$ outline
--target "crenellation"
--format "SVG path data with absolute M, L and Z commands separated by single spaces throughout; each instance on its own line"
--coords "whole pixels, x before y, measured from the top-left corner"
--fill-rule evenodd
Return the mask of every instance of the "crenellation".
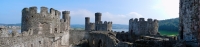
M 29 14 L 36 14 L 37 12 L 37 7 L 35 6 L 31 7 L 29 7 Z
M 139 18 L 139 21 L 145 21 L 144 18 Z
M 134 22 L 138 22 L 138 18 L 136 18 L 135 17 Z
M 107 21 L 104 21 L 104 24 L 108 24 Z
M 108 24 L 112 24 L 112 22 L 108 22 Z
M 156 19 L 154 19 L 154 22 L 158 22 L 158 20 Z
M 29 8 L 23 8 L 22 10 L 22 14 L 27 14 L 29 12 Z
M 155 19 L 153 23 L 153 20 L 150 18 L 148 18 L 146 22 L 144 19 L 145 18 L 139 18 L 139 19 L 140 22 L 137 22 L 138 20 L 136 17 L 134 20 L 135 21 L 130 21 L 131 19 L 129 21 L 129 32 L 131 32 L 137 35 L 156 35 L 158 32 L 158 21 L 156 20 Z
M 56 10 L 55 11 L 55 16 L 59 17 L 61 15 L 60 11 Z
M 133 18 L 132 18 L 128 21 L 133 21 Z
M 43 6 L 43 7 L 40 8 L 40 14 L 48 14 L 48 8 Z
M 147 20 L 148 22 L 152 22 L 154 21 L 150 18 L 148 18 Z
M 51 15 L 55 15 L 55 9 L 51 8 L 50 9 L 50 13 Z

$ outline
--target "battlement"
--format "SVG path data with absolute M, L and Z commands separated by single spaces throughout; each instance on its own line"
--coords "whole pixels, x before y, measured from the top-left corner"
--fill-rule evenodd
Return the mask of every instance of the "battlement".
M 95 16 L 99 16 L 103 15 L 99 12 L 95 13 Z
M 107 24 L 107 21 L 104 21 L 104 24 Z
M 148 22 L 152 22 L 153 20 L 150 18 L 147 19 Z
M 133 21 L 133 18 L 132 18 L 128 21 Z
M 111 20 L 110 22 L 106 23 L 108 24 L 112 24 Z
M 33 7 L 25 8 L 21 11 L 24 13 L 26 13 L 24 12 L 31 14 L 37 14 L 38 12 L 37 11 L 37 7 L 35 6 L 31 6 Z M 43 6 L 41 7 L 40 8 L 40 13 L 43 14 L 47 14 L 48 12 L 48 8 Z M 59 11 L 52 8 L 50 8 L 50 14 L 59 15 L 60 15 L 60 12 Z
M 139 18 L 139 21 L 145 21 L 144 18 Z
M 156 19 L 154 19 L 154 22 L 158 22 L 158 20 Z
M 41 14 L 45 13 L 44 14 L 48 13 L 48 8 L 43 6 L 44 7 L 41 7 L 40 12 Z
M 136 18 L 135 17 L 134 21 L 138 22 L 138 19 Z
M 148 18 L 147 21 L 144 20 L 146 19 L 142 18 L 139 18 L 139 21 L 151 22 L 156 22 L 159 21 L 155 19 L 153 20 L 152 18 Z M 136 17 L 133 21 L 132 17 L 129 21 L 131 22 L 132 21 L 138 22 L 138 19 Z

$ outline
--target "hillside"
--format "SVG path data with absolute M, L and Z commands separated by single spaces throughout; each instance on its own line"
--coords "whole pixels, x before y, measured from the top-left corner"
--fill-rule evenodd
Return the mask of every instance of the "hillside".
M 170 31 L 178 31 L 179 25 L 179 18 L 175 18 L 171 19 L 161 20 L 159 22 L 159 30 Z

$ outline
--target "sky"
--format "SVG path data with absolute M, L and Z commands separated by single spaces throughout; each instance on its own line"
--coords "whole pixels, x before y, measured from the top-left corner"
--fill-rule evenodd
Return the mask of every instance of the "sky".
M 102 21 L 112 21 L 114 25 L 115 24 L 128 24 L 129 19 L 134 18 L 143 18 L 147 19 L 150 18 L 159 20 L 163 20 L 172 18 L 176 18 L 180 16 L 178 15 L 179 11 L 179 0 L 0 0 L 0 8 L 1 6 L 0 13 L 0 23 L 8 24 L 12 24 L 21 23 L 22 9 L 26 7 L 38 6 L 38 14 L 39 12 L 40 7 L 44 6 L 50 8 L 48 9 L 53 8 L 60 11 L 66 11 L 64 10 L 70 11 L 71 20 L 71 24 L 84 24 L 85 22 L 85 17 L 90 17 L 90 21 L 93 22 L 95 22 L 94 15 L 96 12 L 101 12 L 102 14 Z

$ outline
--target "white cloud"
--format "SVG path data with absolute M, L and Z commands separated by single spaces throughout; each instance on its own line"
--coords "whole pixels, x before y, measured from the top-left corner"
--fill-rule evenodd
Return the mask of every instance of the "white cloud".
M 113 14 L 109 12 L 101 12 L 102 14 L 102 21 L 111 21 L 115 24 L 128 24 L 129 19 L 133 18 L 137 18 L 144 17 L 142 15 L 136 12 L 132 12 L 125 14 Z M 83 21 L 85 21 L 85 17 L 90 17 L 90 21 L 93 22 L 94 22 L 95 18 L 95 14 L 94 16 L 95 12 L 92 12 L 88 10 L 82 9 L 80 10 L 76 10 L 72 11 L 74 10 L 70 11 L 71 19 L 72 25 L 74 23 L 78 24 L 82 24 L 86 22 Z
M 152 7 L 152 8 L 156 10 L 161 10 L 165 15 L 166 16 L 170 18 L 174 18 L 179 17 L 179 0 L 155 0 L 159 2 L 155 3 L 157 4 Z

